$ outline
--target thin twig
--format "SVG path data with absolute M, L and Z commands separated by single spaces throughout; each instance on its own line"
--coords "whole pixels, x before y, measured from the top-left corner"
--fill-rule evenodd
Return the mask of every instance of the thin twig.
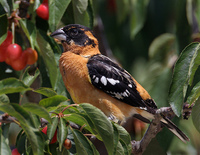
M 73 104 L 69 105 L 62 110 L 61 113 L 62 113 L 67 109 L 70 107 L 76 106 L 80 106 L 77 104 Z

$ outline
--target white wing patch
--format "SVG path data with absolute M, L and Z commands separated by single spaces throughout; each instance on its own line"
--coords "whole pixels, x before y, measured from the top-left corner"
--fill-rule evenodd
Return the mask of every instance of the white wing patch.
M 123 98 L 122 93 L 118 93 L 114 92 L 115 97 L 119 99 L 123 99 L 124 97 Z
M 147 107 L 138 107 L 142 110 L 143 110 L 147 111 Z
M 132 88 L 132 84 L 128 84 L 129 87 Z
M 118 80 L 116 80 L 112 78 L 107 78 L 108 82 L 112 84 L 113 85 L 118 84 L 116 83 L 120 83 L 120 81 Z
M 99 78 L 97 76 L 94 81 L 96 83 L 100 82 L 99 81 Z
M 130 93 L 126 88 L 126 93 L 127 93 L 129 97 Z
M 107 80 L 105 76 L 102 76 L 101 78 L 101 82 L 105 87 L 107 84 Z
M 120 92 L 116 92 L 106 91 L 111 94 L 112 94 L 112 96 L 118 99 L 124 99 L 124 97 L 129 97 L 130 93 L 127 89 L 123 92 L 119 93 Z

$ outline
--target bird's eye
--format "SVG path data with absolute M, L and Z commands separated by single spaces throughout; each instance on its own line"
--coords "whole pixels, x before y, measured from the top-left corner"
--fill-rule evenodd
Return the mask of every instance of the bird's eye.
M 71 34 L 72 36 L 76 36 L 78 34 L 78 30 L 76 29 L 71 29 Z

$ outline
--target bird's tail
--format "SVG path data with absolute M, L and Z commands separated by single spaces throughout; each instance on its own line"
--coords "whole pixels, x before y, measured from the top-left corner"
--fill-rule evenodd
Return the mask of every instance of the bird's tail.
M 162 116 L 163 118 L 161 121 L 164 126 L 165 126 L 173 133 L 182 141 L 185 143 L 190 140 L 177 126 L 170 120 L 164 116 Z

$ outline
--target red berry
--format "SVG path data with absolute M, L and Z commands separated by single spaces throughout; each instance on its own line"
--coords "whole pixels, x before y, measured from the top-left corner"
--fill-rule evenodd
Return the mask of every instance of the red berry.
M 6 51 L 7 47 L 5 46 L 0 46 L 0 62 L 4 62 L 6 59 Z
M 27 63 L 27 57 L 25 53 L 22 53 L 20 57 L 17 59 L 10 62 L 11 63 L 11 67 L 15 70 L 18 71 L 22 70 L 26 67 Z
M 11 65 L 11 60 L 10 59 L 6 57 L 5 62 L 9 65 Z
M 21 56 L 22 52 L 22 49 L 20 45 L 16 44 L 10 44 L 7 48 L 6 53 L 6 57 L 12 61 L 17 59 Z
M 7 32 L 7 36 L 3 43 L 0 45 L 0 62 L 4 62 L 6 59 L 6 50 L 8 46 L 12 43 L 13 35 L 12 37 L 12 33 L 13 32 L 9 31 Z
M 16 148 L 12 150 L 12 155 L 22 155 L 18 152 L 17 148 Z
M 55 143 L 57 140 L 57 130 L 56 130 L 52 139 L 50 143 L 51 144 Z M 47 135 L 47 126 L 43 128 L 42 132 Z
M 45 20 L 48 20 L 49 16 L 49 11 L 48 0 L 44 0 L 40 6 L 36 9 L 36 12 L 38 16 Z
M 57 140 L 57 130 L 56 130 L 54 135 L 50 143 L 51 144 L 55 143 Z
M 68 139 L 66 139 L 63 144 L 66 149 L 69 150 L 72 146 L 71 141 Z
M 12 37 L 12 32 L 11 31 L 7 31 L 7 36 L 5 40 L 4 41 L 0 46 L 7 46 L 11 44 L 12 43 L 13 35 Z
M 24 50 L 25 55 L 26 53 L 27 59 L 27 64 L 30 65 L 34 64 L 37 60 L 38 59 L 38 55 L 35 49 L 34 51 L 32 48 L 26 48 L 28 49 Z
M 43 133 L 47 135 L 47 126 L 45 126 L 42 130 Z

